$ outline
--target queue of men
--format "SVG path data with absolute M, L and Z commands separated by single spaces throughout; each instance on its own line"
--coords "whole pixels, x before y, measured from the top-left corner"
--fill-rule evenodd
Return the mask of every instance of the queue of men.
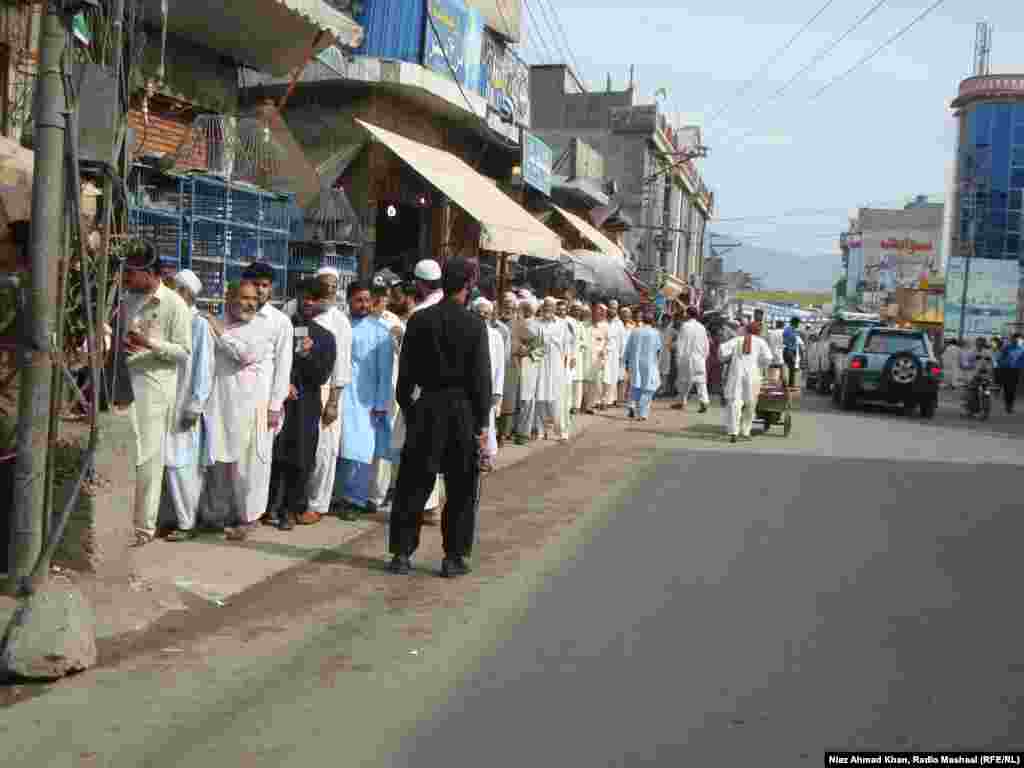
M 455 258 L 443 269 L 433 260 L 419 262 L 411 282 L 356 281 L 346 287 L 347 313 L 338 307 L 339 273 L 327 267 L 298 286 L 298 297 L 279 310 L 270 303 L 274 274 L 269 264 L 253 263 L 228 287 L 222 318 L 198 311 L 204 288 L 197 274 L 183 269 L 165 286 L 155 250 L 146 243 L 126 260 L 123 348 L 135 398 L 131 412 L 137 443 L 137 477 L 134 514 L 137 546 L 153 542 L 159 528 L 169 528 L 168 541 L 190 540 L 199 528 L 222 530 L 230 540 L 244 540 L 260 522 L 286 532 L 296 525 L 316 525 L 328 512 L 350 520 L 367 513 L 390 512 L 392 570 L 405 573 L 419 540 L 419 530 L 441 507 L 446 576 L 466 573 L 481 473 L 492 470 L 502 445 L 551 437 L 564 443 L 574 434 L 577 416 L 624 405 L 630 417 L 645 420 L 664 379 L 664 358 L 675 353 L 683 404 L 695 384 L 703 411 L 708 406 L 703 374 L 708 339 L 694 313 L 669 345 L 655 326 L 651 309 L 634 312 L 614 301 L 592 305 L 508 292 L 497 308 L 486 298 L 469 299 L 476 281 L 473 264 Z

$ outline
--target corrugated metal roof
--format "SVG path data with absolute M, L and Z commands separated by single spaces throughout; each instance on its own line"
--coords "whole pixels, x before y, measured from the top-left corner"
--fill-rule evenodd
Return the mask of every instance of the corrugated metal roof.
M 423 36 L 426 14 L 426 3 L 422 0 L 367 0 L 357 19 L 366 31 L 364 41 L 358 52 L 363 55 L 381 58 L 394 59 L 420 64 L 422 60 Z

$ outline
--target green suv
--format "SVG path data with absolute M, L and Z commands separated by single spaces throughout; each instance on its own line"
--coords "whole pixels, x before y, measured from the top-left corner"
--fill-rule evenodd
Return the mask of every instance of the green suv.
M 860 401 L 873 401 L 891 404 L 902 403 L 909 416 L 917 406 L 923 418 L 933 418 L 937 409 L 939 385 L 942 379 L 942 368 L 934 353 L 928 336 L 924 331 L 887 328 L 871 328 L 860 331 L 851 343 L 849 352 L 838 361 L 840 367 L 833 393 L 833 401 L 845 410 L 850 410 Z

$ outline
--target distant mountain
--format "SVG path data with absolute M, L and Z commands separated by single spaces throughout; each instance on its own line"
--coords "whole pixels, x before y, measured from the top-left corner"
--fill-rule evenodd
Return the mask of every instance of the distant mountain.
M 744 245 L 725 254 L 725 267 L 728 271 L 743 270 L 763 280 L 763 290 L 812 291 L 830 291 L 842 270 L 839 255 L 822 253 L 810 256 L 790 251 L 748 245 Z

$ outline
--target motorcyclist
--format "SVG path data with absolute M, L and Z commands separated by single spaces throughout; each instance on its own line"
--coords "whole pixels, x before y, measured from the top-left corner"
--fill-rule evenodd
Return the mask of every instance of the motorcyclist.
M 979 337 L 976 341 L 975 364 L 973 375 L 969 381 L 965 394 L 965 404 L 969 413 L 977 413 L 981 407 L 979 395 L 981 386 L 986 383 L 990 388 L 994 380 L 995 365 L 988 340 Z

